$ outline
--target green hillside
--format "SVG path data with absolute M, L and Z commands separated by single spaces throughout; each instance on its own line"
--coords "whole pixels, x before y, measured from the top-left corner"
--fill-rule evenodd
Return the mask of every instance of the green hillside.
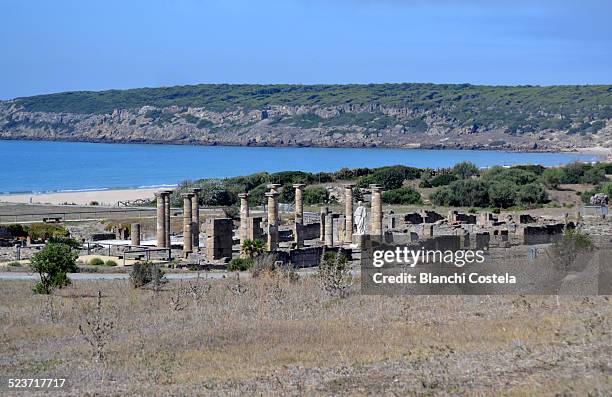
M 526 132 L 545 128 L 568 129 L 572 122 L 590 121 L 582 127 L 594 132 L 604 125 L 596 121 L 612 118 L 612 85 L 586 86 L 552 86 L 548 87 L 530 86 L 479 86 L 464 84 L 392 84 L 346 85 L 201 85 L 104 91 L 100 92 L 70 92 L 15 99 L 17 103 L 29 111 L 84 113 L 108 113 L 116 109 L 136 109 L 148 104 L 157 107 L 178 106 L 204 107 L 216 111 L 234 110 L 238 108 L 263 110 L 275 105 L 304 106 L 374 105 L 372 112 L 376 112 L 376 106 L 407 108 L 422 114 L 435 114 L 458 126 L 506 127 L 509 132 Z

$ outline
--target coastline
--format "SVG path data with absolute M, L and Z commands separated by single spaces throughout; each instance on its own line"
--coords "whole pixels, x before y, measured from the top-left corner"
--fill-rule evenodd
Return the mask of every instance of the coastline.
M 368 144 L 364 142 L 360 144 L 335 144 L 331 145 L 311 143 L 307 145 L 301 144 L 262 142 L 243 144 L 227 141 L 216 141 L 209 143 L 193 140 L 158 140 L 152 139 L 144 140 L 122 139 L 94 139 L 82 138 L 68 139 L 61 137 L 48 137 L 44 138 L 23 136 L 0 136 L 0 141 L 28 141 L 107 144 L 136 145 L 164 145 L 210 147 L 250 147 L 273 148 L 318 148 L 341 149 L 394 149 L 417 150 L 435 150 L 439 151 L 452 150 L 468 151 L 472 150 L 487 151 L 495 151 L 513 153 L 572 153 L 592 155 L 599 157 L 603 160 L 612 155 L 612 149 L 600 146 L 590 147 L 576 147 L 570 148 L 564 147 L 548 148 L 534 147 L 530 145 L 493 146 L 474 144 L 448 145 L 442 143 L 436 144 L 409 143 L 399 144 L 390 143 L 386 144 Z
M 0 203 L 51 204 L 59 205 L 63 204 L 90 205 L 90 203 L 95 201 L 101 206 L 116 206 L 119 201 L 132 201 L 142 199 L 152 199 L 155 193 L 164 187 L 152 187 L 150 188 L 143 188 L 109 189 L 72 191 L 41 193 L 30 193 L 8 194 L 0 195 Z

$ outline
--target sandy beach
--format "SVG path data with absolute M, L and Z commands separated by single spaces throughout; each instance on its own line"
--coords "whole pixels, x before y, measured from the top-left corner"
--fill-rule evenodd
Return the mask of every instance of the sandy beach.
M 19 203 L 46 204 L 67 204 L 88 205 L 94 201 L 101 205 L 106 205 L 111 206 L 116 205 L 120 201 L 128 201 L 152 198 L 154 194 L 160 188 L 147 188 L 145 189 L 127 189 L 105 190 L 89 191 L 48 193 L 38 194 L 16 194 L 0 195 L 0 202 Z

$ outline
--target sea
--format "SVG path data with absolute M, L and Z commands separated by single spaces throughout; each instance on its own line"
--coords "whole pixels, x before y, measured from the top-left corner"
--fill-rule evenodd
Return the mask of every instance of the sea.
M 597 157 L 593 155 L 573 153 L 550 153 L 477 150 L 437 150 L 370 148 L 309 148 L 212 146 L 175 145 L 165 144 L 120 144 L 38 141 L 0 140 L 0 193 L 38 193 L 68 191 L 80 191 L 122 188 L 139 188 L 173 186 L 183 181 L 205 178 L 221 178 L 263 172 L 273 172 L 297 170 L 311 172 L 334 171 L 344 168 L 373 167 L 392 165 L 438 168 L 449 167 L 461 161 L 470 161 L 481 167 L 500 165 L 537 164 L 548 166 L 560 165 L 576 161 L 596 161 Z

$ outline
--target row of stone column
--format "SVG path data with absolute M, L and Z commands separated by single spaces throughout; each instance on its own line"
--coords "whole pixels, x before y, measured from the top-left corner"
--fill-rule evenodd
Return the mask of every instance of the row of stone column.
M 199 251 L 199 236 L 200 232 L 199 223 L 199 194 L 202 190 L 196 188 L 190 192 L 181 194 L 183 201 L 183 249 L 185 256 L 195 251 Z M 171 216 L 170 197 L 171 191 L 162 191 L 156 193 L 157 203 L 157 226 L 156 231 L 157 247 L 171 248 Z
M 280 223 L 278 208 L 278 190 L 279 184 L 270 184 L 266 187 L 271 190 L 264 194 L 267 198 L 268 215 L 267 248 L 270 252 L 278 248 L 278 230 Z M 303 237 L 304 218 L 303 193 L 305 184 L 294 184 L 295 194 L 295 204 L 294 241 L 296 248 L 302 247 L 304 242 Z M 382 188 L 378 185 L 370 185 L 372 193 L 371 210 L 371 236 L 382 236 L 383 232 L 382 221 L 382 202 L 381 198 Z M 345 215 L 344 242 L 351 243 L 353 239 L 353 224 L 354 220 L 353 191 L 355 184 L 349 183 L 344 185 L 345 191 Z M 333 236 L 333 215 L 326 207 L 321 210 L 320 226 L 320 239 L 326 245 L 330 246 L 334 245 Z M 248 221 L 250 214 L 248 203 L 248 193 L 242 193 L 238 195 L 240 199 L 240 228 L 239 233 L 241 244 L 247 239 Z
M 170 197 L 171 191 L 162 191 L 155 193 L 157 207 L 156 216 L 157 221 L 156 226 L 156 246 L 160 248 L 170 248 L 170 201 Z

